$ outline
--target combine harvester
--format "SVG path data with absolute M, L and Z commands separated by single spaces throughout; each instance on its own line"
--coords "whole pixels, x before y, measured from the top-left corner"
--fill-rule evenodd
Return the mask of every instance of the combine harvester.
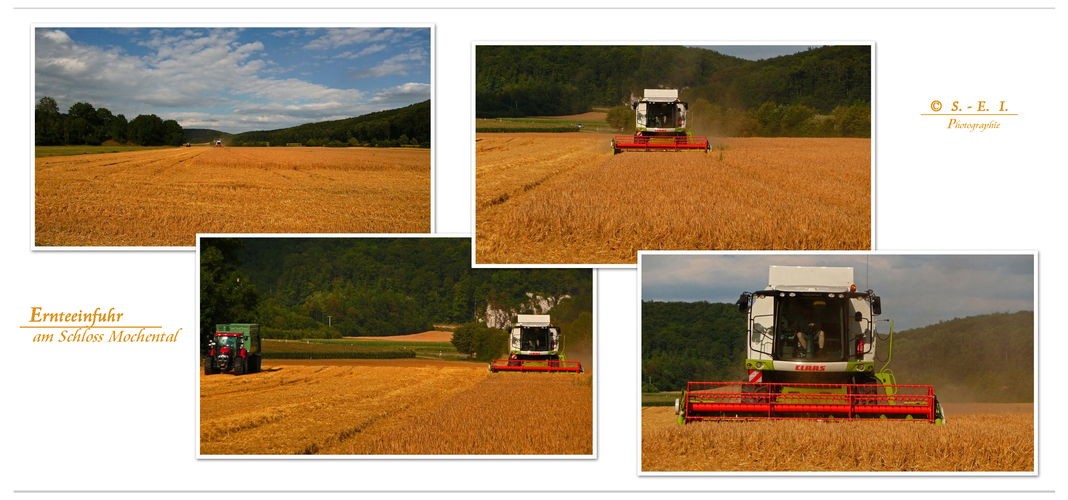
M 679 424 L 708 420 L 810 419 L 833 420 L 890 419 L 945 423 L 945 415 L 930 385 L 898 385 L 891 370 L 887 369 L 890 361 L 893 325 L 885 336 L 876 332 L 877 316 L 881 314 L 881 300 L 872 290 L 857 292 L 852 268 L 770 266 L 768 287 L 761 291 L 743 293 L 736 304 L 748 319 L 747 382 L 690 382 L 675 406 Z M 886 342 L 886 359 L 876 359 L 876 342 Z M 884 362 L 879 372 L 875 372 L 875 362 Z
M 511 371 L 522 372 L 560 372 L 583 373 L 581 363 L 577 361 L 566 361 L 563 353 L 563 338 L 558 327 L 551 324 L 549 315 L 526 315 L 520 314 L 515 325 L 512 325 L 509 338 L 510 346 L 510 359 L 493 360 L 488 367 L 491 372 Z
M 612 142 L 613 155 L 626 151 L 703 151 L 707 153 L 711 148 L 707 137 L 693 137 L 688 126 L 690 119 L 687 103 L 679 101 L 677 89 L 645 89 L 643 98 L 632 104 L 636 119 L 635 136 L 615 136 Z

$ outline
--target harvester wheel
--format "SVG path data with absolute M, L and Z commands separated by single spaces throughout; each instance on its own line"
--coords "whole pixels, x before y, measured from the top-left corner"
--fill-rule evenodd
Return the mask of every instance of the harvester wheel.
M 204 375 L 211 375 L 217 373 L 214 368 L 213 361 L 212 363 L 212 358 L 209 356 L 204 358 Z
M 239 376 L 245 374 L 246 370 L 246 360 L 243 358 L 238 358 L 234 360 L 234 366 L 233 371 L 234 375 Z

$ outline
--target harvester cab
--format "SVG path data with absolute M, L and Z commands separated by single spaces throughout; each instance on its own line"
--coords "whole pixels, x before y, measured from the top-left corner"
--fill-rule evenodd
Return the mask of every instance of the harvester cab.
M 241 375 L 260 371 L 262 358 L 260 332 L 257 324 L 218 324 L 209 347 L 209 353 L 204 359 L 204 372 L 206 376 L 223 372 L 231 372 L 235 375 Z
M 615 136 L 612 143 L 613 155 L 625 151 L 710 151 L 710 146 L 706 137 L 693 137 L 689 126 L 690 116 L 687 103 L 680 100 L 677 89 L 645 89 L 643 98 L 631 104 L 635 114 L 635 136 Z
M 567 372 L 582 373 L 581 363 L 577 361 L 567 361 L 563 353 L 563 337 L 558 326 L 551 324 L 550 315 L 528 315 L 520 314 L 517 318 L 517 322 L 511 326 L 509 337 L 509 358 L 505 360 L 493 360 L 488 367 L 491 372 L 506 371 L 535 372 Z
M 736 304 L 747 319 L 747 379 L 742 382 L 690 382 L 676 406 L 680 423 L 698 420 L 781 418 L 856 419 L 866 418 L 920 420 L 944 424 L 944 415 L 931 386 L 897 385 L 887 367 L 889 359 L 876 359 L 876 343 L 885 342 L 888 354 L 892 337 L 892 326 L 886 336 L 876 332 L 882 307 L 881 298 L 872 290 L 858 291 L 853 280 L 853 268 L 770 266 L 769 285 L 763 290 L 742 293 Z M 877 362 L 886 362 L 877 373 L 875 368 Z

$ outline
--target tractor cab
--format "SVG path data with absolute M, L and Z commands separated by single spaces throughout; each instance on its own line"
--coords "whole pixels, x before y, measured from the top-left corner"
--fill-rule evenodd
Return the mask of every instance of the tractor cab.
M 550 325 L 548 326 L 522 326 L 518 328 L 518 332 L 519 350 L 531 353 L 548 354 L 548 352 L 557 350 L 557 345 L 559 334 L 559 328 Z
M 775 305 L 773 359 L 782 360 L 843 361 L 848 355 L 845 339 L 845 313 L 847 306 L 845 298 L 831 298 L 826 294 L 796 294 L 777 301 Z
M 677 90 L 671 89 L 646 89 L 644 98 L 632 104 L 633 109 L 635 110 L 636 130 L 648 136 L 665 135 L 671 136 L 686 135 L 685 131 L 687 126 L 687 104 L 679 100 Z

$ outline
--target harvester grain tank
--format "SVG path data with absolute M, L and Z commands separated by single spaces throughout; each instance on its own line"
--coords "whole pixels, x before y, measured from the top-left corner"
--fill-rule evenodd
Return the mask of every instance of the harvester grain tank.
M 206 376 L 223 372 L 231 372 L 235 375 L 242 375 L 248 373 L 255 373 L 260 371 L 262 358 L 260 333 L 258 324 L 218 324 L 209 347 L 209 353 L 204 359 L 204 372 Z
M 530 315 L 520 314 L 510 329 L 509 340 L 509 359 L 493 360 L 489 366 L 490 372 L 507 371 L 530 372 L 563 372 L 582 373 L 581 363 L 577 361 L 567 361 L 563 353 L 563 337 L 558 326 L 552 325 L 550 315 Z
M 687 103 L 680 100 L 677 89 L 645 89 L 643 98 L 633 103 L 632 107 L 635 111 L 635 136 L 615 136 L 612 142 L 613 154 L 628 151 L 709 151 L 710 147 L 707 137 L 693 137 L 689 124 L 691 118 Z
M 852 268 L 770 266 L 769 285 L 763 290 L 742 293 L 737 303 L 739 310 L 747 315 L 747 380 L 740 382 L 690 382 L 675 406 L 679 423 L 707 420 L 802 419 L 895 419 L 945 423 L 945 415 L 930 385 L 898 385 L 889 366 L 893 331 L 892 321 L 886 336 L 877 332 L 882 307 L 881 299 L 873 290 L 857 291 Z M 876 357 L 876 343 L 884 343 L 885 360 Z M 876 372 L 876 363 L 883 366 Z

